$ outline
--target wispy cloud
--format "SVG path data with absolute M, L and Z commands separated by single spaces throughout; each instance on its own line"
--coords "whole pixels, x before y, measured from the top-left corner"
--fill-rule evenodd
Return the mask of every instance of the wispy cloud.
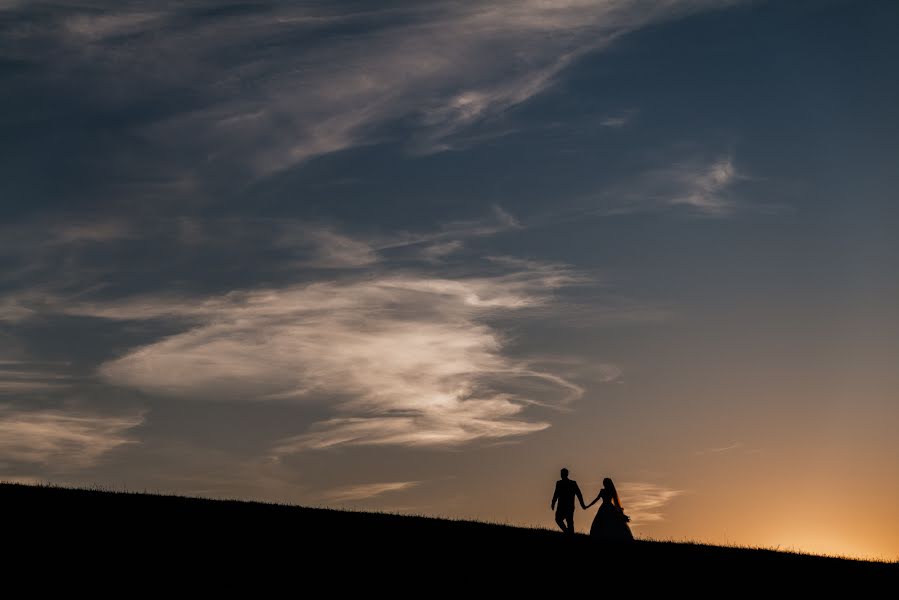
M 30 253 L 50 249 L 71 248 L 79 244 L 101 243 L 128 239 L 139 235 L 133 223 L 121 218 L 100 217 L 89 220 L 67 217 L 51 219 L 40 219 L 25 223 L 16 223 L 4 224 L 0 229 L 0 254 L 16 254 L 24 250 Z
M 304 251 L 306 256 L 293 263 L 298 267 L 327 268 L 355 268 L 370 265 L 380 261 L 376 248 L 369 243 L 340 233 L 327 226 L 318 226 L 308 223 L 287 223 L 276 226 L 281 232 L 276 239 L 275 246 L 298 249 Z
M 323 269 L 356 269 L 370 267 L 389 258 L 434 262 L 462 248 L 467 240 L 522 229 L 520 222 L 500 206 L 494 205 L 484 217 L 447 222 L 434 229 L 422 231 L 356 231 L 351 235 L 342 231 L 332 222 L 289 218 L 167 217 L 105 217 L 92 220 L 55 218 L 31 219 L 0 226 L 0 256 L 11 265 L 0 273 L 0 281 L 9 291 L 0 291 L 0 321 L 18 322 L 49 309 L 54 297 L 78 295 L 108 285 L 124 273 L 111 271 L 123 268 L 115 254 L 125 247 L 142 252 L 149 248 L 164 256 L 168 250 L 181 262 L 213 253 L 220 255 L 218 268 L 227 268 L 230 263 L 256 257 L 252 275 L 258 273 L 261 280 L 276 272 Z M 129 267 L 149 269 L 161 278 L 167 271 L 154 262 Z
M 732 212 L 735 207 L 735 203 L 727 194 L 727 189 L 740 177 L 730 156 L 720 158 L 712 163 L 698 167 L 690 165 L 679 165 L 675 167 L 671 171 L 675 181 L 681 185 L 682 191 L 669 199 L 669 204 L 686 206 L 702 214 L 712 216 L 724 216 Z
M 652 483 L 640 482 L 626 482 L 618 486 L 620 495 L 626 512 L 633 519 L 633 525 L 638 526 L 643 523 L 664 520 L 663 510 L 673 499 L 683 494 L 684 491 Z
M 139 226 L 130 220 L 98 216 L 93 219 L 60 216 L 52 218 L 45 217 L 0 224 L 0 258 L 6 267 L 0 271 L 0 322 L 17 323 L 39 315 L 47 308 L 46 304 L 63 293 L 75 295 L 104 284 L 103 276 L 110 274 L 102 268 L 114 253 L 98 254 L 97 250 L 103 246 L 120 248 L 124 244 L 139 237 Z
M 77 13 L 64 19 L 64 25 L 67 32 L 76 36 L 80 39 L 95 41 L 132 34 L 138 34 L 157 27 L 164 24 L 165 13 L 161 12 L 122 11 L 121 12 L 90 14 L 92 13 Z
M 406 481 L 402 482 L 391 482 L 359 484 L 339 487 L 329 490 L 323 494 L 323 498 L 332 502 L 339 503 L 369 499 L 389 493 L 401 491 L 409 489 L 419 484 L 421 482 L 413 481 Z
M 56 224 L 48 231 L 48 236 L 44 238 L 46 244 L 64 245 L 76 243 L 101 243 L 132 238 L 138 235 L 131 224 L 123 219 L 114 219 L 107 218 L 88 222 L 75 220 Z
M 624 127 L 631 123 L 638 111 L 635 108 L 618 113 L 609 115 L 605 117 L 599 122 L 602 127 L 617 129 L 618 128 Z
M 295 264 L 304 267 L 335 268 L 351 268 L 362 267 L 382 261 L 385 253 L 411 250 L 414 258 L 434 262 L 462 248 L 466 239 L 489 236 L 523 228 L 517 218 L 498 205 L 494 205 L 490 213 L 482 218 L 453 221 L 444 224 L 435 230 L 423 232 L 394 232 L 387 234 L 375 234 L 350 236 L 339 232 L 332 226 L 307 222 L 291 221 L 264 224 L 267 229 L 273 228 L 278 232 L 275 246 L 305 251 L 306 256 Z
M 156 91 L 191 90 L 195 100 L 189 109 L 165 115 L 140 129 L 142 138 L 164 147 L 171 143 L 181 157 L 193 152 L 198 164 L 210 160 L 248 166 L 257 173 L 271 173 L 321 155 L 385 139 L 387 125 L 398 122 L 411 127 L 411 148 L 429 153 L 453 147 L 453 135 L 499 115 L 554 86 L 560 73 L 582 54 L 601 49 L 628 32 L 692 12 L 721 7 L 721 0 L 673 0 L 656 4 L 638 0 L 575 0 L 563 2 L 516 0 L 464 3 L 437 0 L 394 4 L 387 8 L 356 10 L 269 1 L 250 2 L 240 14 L 194 10 L 196 2 L 159 4 L 155 10 L 112 2 L 97 2 L 44 13 L 26 29 L 17 30 L 5 46 L 38 62 L 43 55 L 93 78 L 91 89 L 107 91 L 97 103 L 129 105 Z M 329 35 L 334 27 L 353 26 L 354 35 Z M 27 3 L 12 3 L 6 10 L 28 10 Z
M 709 217 L 727 217 L 734 213 L 739 206 L 732 192 L 733 185 L 746 177 L 737 170 L 732 155 L 724 154 L 711 159 L 703 158 L 681 159 L 662 167 L 648 169 L 639 178 L 614 185 L 598 194 L 594 199 L 602 201 L 603 209 L 588 209 L 587 214 L 603 216 L 641 212 L 672 210 L 676 209 L 687 210 L 698 216 Z
M 13 462 L 47 466 L 63 469 L 70 468 L 84 468 L 94 465 L 105 455 L 116 448 L 134 441 L 127 432 L 142 424 L 144 419 L 142 413 L 123 415 L 106 415 L 88 412 L 64 410 L 27 410 L 0 403 L 0 459 L 5 463 Z
M 745 455 L 755 455 L 763 452 L 763 448 L 753 447 L 748 447 L 742 442 L 737 441 L 726 446 L 705 448 L 696 451 L 696 456 L 726 454 L 735 453 Z
M 3 379 L 0 379 L 0 396 L 10 394 L 19 395 L 23 393 L 45 391 L 62 389 L 63 383 L 52 381 L 41 381 L 31 380 L 9 379 L 7 374 L 2 374 Z
M 331 416 L 273 445 L 275 455 L 346 445 L 452 446 L 482 439 L 500 439 L 535 432 L 550 424 L 533 413 L 536 407 L 562 408 L 584 392 L 573 378 L 599 383 L 620 380 L 621 368 L 608 363 L 559 374 L 545 357 L 511 358 L 507 352 L 512 340 L 493 322 L 496 317 L 568 318 L 573 312 L 559 309 L 556 291 L 589 281 L 566 265 L 495 255 L 445 268 L 440 259 L 463 247 L 463 240 L 522 229 L 517 218 L 497 206 L 487 218 L 453 221 L 429 232 L 350 235 L 331 227 L 297 221 L 191 221 L 189 239 L 181 240 L 181 222 L 151 226 L 141 236 L 164 230 L 178 244 L 205 244 L 237 239 L 297 252 L 292 264 L 302 265 L 305 284 L 286 274 L 287 284 L 260 286 L 254 283 L 226 293 L 200 292 L 174 286 L 170 292 L 111 299 L 102 287 L 87 291 L 27 290 L 25 302 L 7 295 L 13 317 L 24 321 L 36 315 L 67 315 L 122 321 L 157 321 L 170 336 L 132 349 L 98 367 L 104 381 L 165 395 L 201 400 L 311 402 L 328 405 Z M 94 228 L 70 227 L 63 249 L 90 241 L 130 239 L 139 228 L 125 220 Z M 0 368 L 0 391 L 51 390 L 68 383 L 63 377 L 4 375 Z M 604 321 L 613 322 L 622 309 L 610 307 Z M 646 317 L 624 314 L 624 322 Z M 332 270 L 310 273 L 309 267 Z
M 425 246 L 421 252 L 422 257 L 426 260 L 433 262 L 437 262 L 458 251 L 464 247 L 464 243 L 459 240 L 444 242 L 439 242 Z
M 494 205 L 490 214 L 481 218 L 465 220 L 458 220 L 445 223 L 435 230 L 423 232 L 402 232 L 373 238 L 370 242 L 380 251 L 393 250 L 399 248 L 418 247 L 424 259 L 434 258 L 434 254 L 443 255 L 460 248 L 466 239 L 490 236 L 509 231 L 519 230 L 524 227 L 516 217 L 498 205 Z
M 46 363 L 33 363 L 26 361 L 0 361 L 0 396 L 9 395 L 20 396 L 27 393 L 55 391 L 62 390 L 72 382 L 71 376 L 58 370 L 48 369 Z
M 9 322 L 16 322 L 24 320 L 32 316 L 35 311 L 28 304 L 26 294 L 16 293 L 0 296 L 0 322 L 6 321 Z
M 187 330 L 131 351 L 99 368 L 102 377 L 112 383 L 185 398 L 267 400 L 305 402 L 328 397 L 336 413 L 307 432 L 277 443 L 277 454 L 351 444 L 383 444 L 449 446 L 484 438 L 498 438 L 534 432 L 550 425 L 522 414 L 530 404 L 564 404 L 583 394 L 581 387 L 526 360 L 505 356 L 506 337 L 484 319 L 502 314 L 524 314 L 550 304 L 554 291 L 583 280 L 566 266 L 497 256 L 487 262 L 485 275 L 448 278 L 413 272 L 382 272 L 361 277 L 231 293 L 208 297 L 141 297 L 105 302 L 73 302 L 60 308 L 68 314 L 119 320 L 165 319 L 184 322 Z M 522 389 L 552 386 L 557 390 L 552 399 L 533 398 Z
M 718 454 L 735 450 L 743 448 L 744 444 L 741 442 L 734 442 L 734 443 L 721 447 L 714 447 L 701 449 L 696 452 L 697 455 L 714 454 Z

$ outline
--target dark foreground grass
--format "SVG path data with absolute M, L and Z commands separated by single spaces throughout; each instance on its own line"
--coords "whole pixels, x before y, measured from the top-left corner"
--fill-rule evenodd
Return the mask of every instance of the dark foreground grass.
M 7 574 L 37 566 L 49 573 L 91 573 L 99 581 L 121 578 L 151 584 L 175 580 L 183 593 L 187 584 L 217 589 L 252 582 L 260 598 L 264 587 L 298 586 L 307 593 L 292 592 L 288 595 L 321 595 L 374 594 L 384 596 L 470 594 L 480 598 L 485 590 L 525 593 L 555 589 L 601 596 L 603 590 L 698 592 L 724 597 L 741 595 L 748 590 L 809 592 L 814 589 L 840 589 L 848 585 L 857 593 L 899 583 L 899 565 L 762 550 L 667 542 L 639 541 L 623 546 L 599 544 L 585 535 L 565 536 L 559 532 L 475 522 L 312 508 L 272 504 L 0 483 L 0 503 L 4 524 L 2 540 Z

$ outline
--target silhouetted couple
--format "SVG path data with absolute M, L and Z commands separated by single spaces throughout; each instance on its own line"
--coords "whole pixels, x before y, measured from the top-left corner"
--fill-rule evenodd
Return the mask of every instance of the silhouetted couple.
M 574 523 L 575 497 L 584 511 L 601 499 L 602 503 L 595 516 L 589 534 L 596 539 L 614 541 L 632 541 L 634 538 L 627 523 L 631 520 L 624 512 L 614 484 L 610 478 L 604 478 L 602 488 L 595 499 L 589 504 L 585 505 L 581 491 L 575 481 L 568 478 L 568 470 L 564 468 L 561 471 L 561 479 L 557 482 L 551 505 L 551 509 L 555 510 L 555 521 L 564 533 L 574 533 Z

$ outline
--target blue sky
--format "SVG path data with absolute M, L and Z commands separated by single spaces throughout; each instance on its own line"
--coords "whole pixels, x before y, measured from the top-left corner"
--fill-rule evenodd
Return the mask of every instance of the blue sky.
M 813 533 L 834 507 L 807 499 L 834 476 L 879 499 L 874 515 L 899 499 L 885 472 L 895 472 L 896 375 L 899 244 L 897 240 L 897 6 L 892 2 L 582 1 L 558 2 L 18 2 L 0 1 L 0 479 L 112 485 L 543 523 L 542 499 L 561 465 L 591 486 L 611 473 L 647 535 L 692 537 L 865 554 L 898 552 L 872 518 L 820 539 Z M 789 496 L 782 522 L 806 514 L 806 529 L 764 528 L 747 516 L 746 498 L 766 480 Z

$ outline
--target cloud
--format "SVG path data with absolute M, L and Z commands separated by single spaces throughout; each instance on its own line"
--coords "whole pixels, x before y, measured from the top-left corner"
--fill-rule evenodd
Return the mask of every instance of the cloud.
M 362 500 L 373 498 L 388 493 L 406 490 L 418 485 L 421 482 L 413 481 L 408 481 L 404 482 L 395 482 L 373 483 L 352 485 L 335 488 L 326 492 L 323 496 L 327 500 L 338 503 Z
M 42 58 L 59 79 L 72 72 L 91 79 L 84 101 L 106 107 L 139 106 L 147 97 L 189 95 L 191 102 L 176 110 L 170 104 L 151 122 L 139 125 L 136 135 L 182 159 L 190 154 L 198 168 L 210 162 L 244 166 L 256 174 L 274 173 L 317 156 L 388 139 L 390 125 L 402 125 L 415 152 L 432 152 L 453 148 L 453 136 L 475 125 L 497 117 L 557 84 L 560 73 L 580 56 L 603 48 L 630 31 L 694 12 L 722 7 L 720 0 L 671 0 L 660 4 L 638 0 L 572 0 L 561 2 L 510 0 L 470 3 L 443 1 L 397 3 L 385 8 L 333 7 L 259 0 L 245 5 L 242 11 L 214 11 L 203 2 L 160 3 L 152 10 L 109 0 L 38 13 L 27 28 L 8 29 L 3 49 L 39 65 Z M 25 13 L 28 3 L 12 4 L 5 9 Z
M 0 322 L 6 321 L 14 323 L 27 319 L 33 315 L 35 311 L 27 305 L 27 298 L 24 298 L 22 294 L 8 294 L 10 295 L 0 296 Z
M 523 228 L 516 217 L 495 204 L 490 214 L 482 218 L 452 221 L 444 224 L 437 230 L 420 233 L 406 232 L 349 236 L 339 232 L 329 225 L 295 221 L 263 222 L 266 236 L 272 228 L 278 231 L 275 247 L 300 249 L 308 255 L 297 262 L 296 266 L 319 268 L 355 268 L 369 266 L 382 261 L 384 252 L 412 249 L 413 257 L 433 262 L 462 248 L 464 239 L 487 236 Z
M 699 450 L 695 453 L 698 455 L 713 454 L 718 454 L 738 449 L 743 448 L 744 444 L 741 442 L 735 442 L 731 444 L 723 447 L 707 448 Z
M 602 120 L 600 124 L 604 127 L 613 128 L 619 128 L 624 126 L 628 124 L 629 119 L 625 117 L 607 117 Z
M 670 501 L 684 493 L 684 491 L 670 488 L 657 484 L 641 482 L 626 482 L 618 486 L 620 495 L 626 512 L 632 519 L 634 525 L 663 520 L 664 516 L 662 511 Z
M 62 388 L 63 384 L 59 382 L 45 381 L 6 379 L 7 374 L 1 374 L 4 379 L 0 379 L 0 396 L 9 394 L 13 394 L 17 395 L 22 393 L 29 392 L 53 390 L 57 390 Z
M 39 218 L 28 221 L 10 222 L 0 225 L 0 256 L 12 256 L 24 259 L 42 258 L 46 253 L 57 251 L 63 252 L 76 250 L 90 245 L 131 239 L 137 235 L 132 223 L 122 219 L 99 217 L 89 220 L 68 216 L 60 218 Z
M 706 448 L 696 451 L 696 455 L 711 455 L 730 453 L 739 450 L 741 450 L 740 454 L 749 455 L 756 455 L 763 452 L 763 448 L 747 448 L 743 442 L 735 442 L 727 446 L 719 447 Z
M 527 359 L 511 359 L 505 353 L 511 339 L 488 321 L 499 316 L 537 316 L 551 313 L 556 290 L 587 281 L 565 265 L 497 255 L 456 267 L 452 276 L 434 274 L 408 265 L 439 264 L 439 258 L 462 247 L 462 239 L 520 229 L 518 219 L 497 206 L 489 218 L 450 222 L 432 232 L 348 235 L 329 227 L 295 221 L 191 221 L 189 238 L 181 243 L 199 244 L 256 240 L 297 255 L 293 265 L 341 270 L 304 276 L 317 278 L 300 284 L 289 273 L 283 285 L 247 283 L 247 288 L 224 293 L 183 291 L 102 299 L 111 292 L 101 286 L 74 291 L 34 289 L 5 297 L 9 316 L 24 321 L 36 315 L 89 317 L 117 321 L 156 321 L 174 335 L 135 348 L 99 366 L 99 375 L 106 382 L 164 395 L 201 400 L 311 402 L 329 406 L 333 413 L 304 432 L 275 443 L 275 454 L 352 444 L 450 446 L 477 440 L 527 434 L 550 426 L 545 421 L 526 414 L 529 407 L 560 407 L 583 393 L 581 387 Z M 61 247 L 129 237 L 139 228 L 125 221 L 97 228 L 69 227 Z M 0 392 L 58 388 L 68 381 L 48 376 L 4 377 L 0 368 Z M 151 225 L 140 233 L 154 240 L 157 229 L 178 234 L 179 228 Z M 600 381 L 609 381 L 621 375 L 615 368 L 602 366 Z
M 600 126 L 608 128 L 620 128 L 626 126 L 631 122 L 638 111 L 634 109 L 630 109 L 617 114 L 610 115 L 605 117 L 600 121 Z
M 94 465 L 105 455 L 122 445 L 135 442 L 128 435 L 128 431 L 142 424 L 144 419 L 142 413 L 118 416 L 63 410 L 24 410 L 5 404 L 0 404 L 0 455 L 4 464 L 17 463 L 46 466 L 62 469 L 85 468 Z
M 647 170 L 637 179 L 612 186 L 597 196 L 593 201 L 600 200 L 605 206 L 601 210 L 591 209 L 587 213 L 602 216 L 677 209 L 685 209 L 698 216 L 711 217 L 728 217 L 736 211 L 738 204 L 732 194 L 732 187 L 737 181 L 747 178 L 736 169 L 732 155 L 728 154 L 709 159 L 700 157 L 678 160 L 667 166 Z M 574 217 L 566 215 L 566 219 L 583 217 L 584 212 L 577 212 Z
M 690 165 L 679 165 L 672 170 L 674 181 L 681 186 L 682 191 L 668 200 L 670 204 L 676 206 L 686 206 L 702 214 L 710 216 L 726 216 L 734 210 L 735 204 L 727 195 L 727 190 L 739 177 L 733 163 L 732 157 L 721 157 L 712 163 L 697 168 Z
M 462 249 L 464 245 L 459 239 L 446 242 L 440 242 L 429 245 L 423 248 L 421 252 L 423 258 L 428 261 L 437 262 L 446 257 Z
M 103 262 L 114 262 L 117 255 L 113 252 L 99 254 L 97 249 L 117 247 L 141 237 L 137 223 L 126 219 L 99 217 L 89 220 L 82 218 L 45 217 L 0 224 L 0 258 L 6 265 L 0 272 L 0 322 L 16 323 L 39 315 L 60 292 L 77 293 L 91 290 L 94 286 L 109 283 L 102 278 L 109 275 L 102 267 Z
M 405 232 L 374 239 L 370 242 L 380 250 L 390 250 L 400 248 L 421 247 L 421 257 L 427 260 L 433 259 L 435 251 L 437 256 L 444 255 L 461 248 L 463 239 L 490 236 L 505 232 L 523 229 L 523 226 L 516 217 L 499 206 L 494 204 L 490 215 L 482 218 L 452 221 L 444 224 L 437 230 L 420 233 Z
M 603 364 L 594 365 L 594 377 L 598 380 L 604 382 L 610 382 L 619 381 L 623 375 L 623 370 L 619 366 L 612 364 L 605 363 Z
M 494 85 L 488 85 L 479 89 L 470 89 L 459 93 L 437 106 L 424 110 L 422 120 L 426 127 L 415 142 L 414 149 L 421 153 L 430 153 L 454 149 L 453 144 L 448 140 L 451 136 L 464 128 L 510 109 L 525 102 L 552 85 L 556 75 L 581 54 L 593 47 L 587 45 L 578 52 L 571 52 L 556 59 L 547 66 L 513 80 Z M 464 146 L 469 146 L 472 138 L 466 138 Z
M 34 253 L 35 251 L 49 249 L 69 249 L 80 244 L 101 243 L 132 239 L 139 235 L 134 224 L 126 219 L 101 216 L 88 220 L 81 218 L 67 216 L 63 218 L 48 218 L 36 219 L 29 222 L 8 223 L 0 226 L 2 237 L 0 244 L 0 254 Z
M 462 247 L 465 240 L 523 228 L 516 218 L 499 206 L 494 206 L 485 217 L 452 221 L 426 232 L 401 231 L 386 233 L 360 228 L 351 235 L 338 230 L 335 223 L 288 218 L 124 216 L 91 218 L 32 218 L 0 226 L 0 258 L 9 265 L 0 272 L 0 321 L 19 322 L 52 309 L 53 300 L 117 284 L 119 280 L 139 271 L 145 274 L 137 284 L 165 284 L 159 278 L 172 277 L 173 266 L 210 272 L 252 263 L 252 270 L 243 269 L 240 275 L 248 282 L 283 277 L 286 272 L 308 272 L 317 269 L 356 269 L 374 266 L 389 257 L 433 263 Z M 118 259 L 125 250 L 134 259 L 126 266 Z M 153 252 L 158 260 L 144 260 L 145 252 Z M 214 266 L 209 264 L 209 253 L 216 253 Z M 176 276 L 183 284 L 186 276 L 181 273 Z
M 277 237 L 275 244 L 278 247 L 299 249 L 305 251 L 306 256 L 296 262 L 296 266 L 316 268 L 356 268 L 374 264 L 380 260 L 376 250 L 370 243 L 341 234 L 326 226 L 318 226 L 307 223 L 286 223 L 275 226 L 282 231 Z
M 99 243 L 129 239 L 134 237 L 138 234 L 133 230 L 131 224 L 122 219 L 112 219 L 106 218 L 89 222 L 71 221 L 57 224 L 51 228 L 44 243 L 63 245 L 78 243 Z
M 531 404 L 563 405 L 582 394 L 581 387 L 524 360 L 508 358 L 503 351 L 509 340 L 484 319 L 502 314 L 524 314 L 550 304 L 554 290 L 582 281 L 565 266 L 497 257 L 487 262 L 490 272 L 476 276 L 448 278 L 413 272 L 371 274 L 359 277 L 197 298 L 150 296 L 103 302 L 76 302 L 63 307 L 67 314 L 118 320 L 161 319 L 185 323 L 185 331 L 135 349 L 100 366 L 100 376 L 110 383 L 183 398 L 300 402 L 319 401 L 325 397 L 337 413 L 302 434 L 277 443 L 276 454 L 346 445 L 389 444 L 420 446 L 450 446 L 484 438 L 498 438 L 534 432 L 549 426 L 547 422 L 530 420 L 522 413 Z M 555 388 L 551 399 L 530 397 L 524 390 Z
M 68 386 L 72 381 L 70 376 L 57 370 L 47 369 L 45 363 L 32 363 L 25 361 L 0 361 L 0 396 L 10 395 L 15 396 L 35 392 L 36 393 L 61 390 Z
M 89 40 L 99 40 L 143 32 L 155 22 L 159 22 L 165 13 L 143 12 L 119 12 L 121 13 L 90 15 L 92 14 L 77 14 L 66 19 L 64 24 L 67 31 L 81 38 L 85 38 Z

